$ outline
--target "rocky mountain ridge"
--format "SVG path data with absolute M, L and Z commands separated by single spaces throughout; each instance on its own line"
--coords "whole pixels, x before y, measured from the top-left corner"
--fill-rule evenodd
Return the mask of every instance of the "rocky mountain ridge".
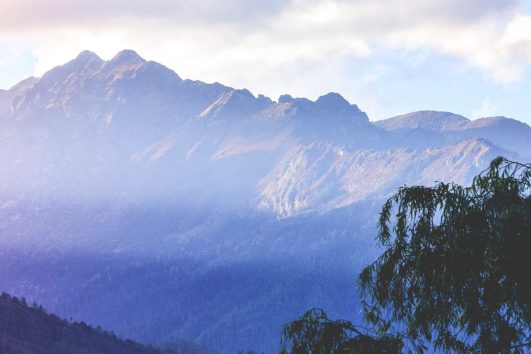
M 0 137 L 5 153 L 0 155 L 0 161 L 9 172 L 1 176 L 0 192 L 25 194 L 46 193 L 68 197 L 79 192 L 98 198 L 142 200 L 169 194 L 205 199 L 217 194 L 233 205 L 250 205 L 286 216 L 347 206 L 359 200 L 388 193 L 401 184 L 424 183 L 440 178 L 425 157 L 448 153 L 448 162 L 467 158 L 469 163 L 446 164 L 454 181 L 462 183 L 504 149 L 511 150 L 508 154 L 527 154 L 531 134 L 527 125 L 519 122 L 519 139 L 506 139 L 515 132 L 499 129 L 509 124 L 507 119 L 497 118 L 474 121 L 450 113 L 420 112 L 372 123 L 365 113 L 336 93 L 325 94 L 315 101 L 283 95 L 276 102 L 262 95 L 256 97 L 246 89 L 238 90 L 216 83 L 212 84 L 182 79 L 177 74 L 160 64 L 145 60 L 133 51 L 125 50 L 106 62 L 93 53 L 84 51 L 75 59 L 44 74 L 42 78 L 29 78 L 0 95 L 0 118 L 4 127 Z M 366 180 L 361 173 L 345 172 L 365 165 L 369 176 L 374 171 L 390 171 L 378 177 L 378 181 L 359 190 Z M 396 172 L 408 170 L 406 161 L 414 161 L 415 169 L 435 172 L 403 175 Z M 480 155 L 465 155 L 461 141 L 469 139 Z M 393 156 L 388 167 L 373 165 L 377 155 Z M 310 151 L 318 154 L 319 166 L 308 166 L 313 158 L 306 155 Z M 22 176 L 31 189 L 18 184 Z M 149 186 L 145 192 L 140 192 L 139 185 Z M 395 167 L 397 161 L 404 161 L 404 165 Z M 229 189 L 230 195 L 218 194 Z

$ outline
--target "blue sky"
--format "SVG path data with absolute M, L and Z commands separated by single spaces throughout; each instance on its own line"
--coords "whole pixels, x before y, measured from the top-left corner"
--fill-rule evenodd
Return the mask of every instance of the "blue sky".
M 367 112 L 373 120 L 417 110 L 430 109 L 450 111 L 474 118 L 483 116 L 504 115 L 531 123 L 531 0 L 434 0 L 422 2 L 415 0 L 295 0 L 285 1 L 207 0 L 190 2 L 125 0 L 60 1 L 3 0 L 0 4 L 0 88 L 6 89 L 28 76 L 36 76 L 75 57 L 80 50 L 89 49 L 107 59 L 123 48 L 133 49 L 147 59 L 156 60 L 175 70 L 180 76 L 210 82 L 217 81 L 275 98 L 285 93 L 314 99 L 330 91 L 338 92 Z

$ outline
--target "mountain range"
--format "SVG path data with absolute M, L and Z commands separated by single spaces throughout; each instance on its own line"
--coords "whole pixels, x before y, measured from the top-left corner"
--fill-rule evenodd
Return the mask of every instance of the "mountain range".
M 375 226 L 379 206 L 398 186 L 446 181 L 466 184 L 496 156 L 528 161 L 531 156 L 531 126 L 505 116 L 471 120 L 449 112 L 421 111 L 374 122 L 357 106 L 336 93 L 327 93 L 314 101 L 283 94 L 276 100 L 241 89 L 184 79 L 161 64 L 143 59 L 136 52 L 126 49 L 107 61 L 88 51 L 37 78 L 29 78 L 0 94 L 0 275 L 0 289 L 35 300 L 58 314 L 104 327 L 144 343 L 159 344 L 171 338 L 186 338 L 228 354 L 247 349 L 270 352 L 277 349 L 281 325 L 311 307 L 326 307 L 332 315 L 358 318 L 354 282 L 357 271 L 378 253 L 374 246 Z

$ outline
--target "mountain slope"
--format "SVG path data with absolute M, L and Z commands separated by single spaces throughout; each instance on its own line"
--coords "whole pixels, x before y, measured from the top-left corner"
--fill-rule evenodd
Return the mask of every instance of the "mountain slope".
M 117 338 L 114 334 L 91 327 L 82 322 L 78 323 L 68 322 L 46 312 L 40 307 L 28 307 L 24 301 L 3 293 L 0 297 L 0 352 L 12 354 L 43 354 L 47 353 L 62 354 L 121 354 L 156 354 L 161 352 L 154 349 L 145 347 L 134 342 Z
M 310 145 L 299 146 L 286 155 L 284 160 L 275 167 L 261 182 L 262 193 L 260 203 L 261 207 L 274 210 L 281 215 L 289 216 L 302 211 L 328 211 L 332 209 L 348 206 L 364 200 L 381 200 L 391 193 L 405 181 L 409 183 L 422 185 L 431 184 L 436 179 L 464 184 L 476 174 L 481 167 L 500 154 L 511 156 L 509 152 L 504 152 L 487 141 L 480 139 L 463 140 L 453 145 L 425 150 L 398 148 L 382 151 L 377 151 L 366 149 L 351 150 L 331 145 L 317 143 Z

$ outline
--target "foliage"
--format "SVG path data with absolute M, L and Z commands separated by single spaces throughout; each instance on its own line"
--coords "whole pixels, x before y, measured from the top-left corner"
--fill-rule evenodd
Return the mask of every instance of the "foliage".
M 284 327 L 282 337 L 281 350 L 281 354 L 289 353 L 304 354 L 324 354 L 343 353 L 347 354 L 364 353 L 397 353 L 400 349 L 402 345 L 401 341 L 397 338 L 387 336 L 375 337 L 363 333 L 349 321 L 341 320 L 331 321 L 323 310 L 319 309 L 313 309 L 308 311 L 299 319 L 292 322 Z
M 522 352 L 530 347 L 531 319 L 531 165 L 518 163 L 499 157 L 492 161 L 489 168 L 475 177 L 470 187 L 463 187 L 455 184 L 439 183 L 434 187 L 402 187 L 384 205 L 380 215 L 378 240 L 385 249 L 382 255 L 371 265 L 364 269 L 359 278 L 362 302 L 366 318 L 376 331 L 370 335 L 363 332 L 346 320 L 331 321 L 322 310 L 314 309 L 284 327 L 280 352 L 301 354 L 348 353 L 395 353 L 401 351 L 404 344 L 409 351 L 422 352 L 429 346 L 437 350 L 456 352 Z
M 378 240 L 386 250 L 373 264 L 364 269 L 360 276 L 361 295 L 366 317 L 381 332 L 402 333 L 415 351 L 421 351 L 428 342 L 436 349 L 457 352 L 518 352 L 529 348 L 531 326 L 531 165 L 514 162 L 499 157 L 492 161 L 489 168 L 475 177 L 470 187 L 463 187 L 455 184 L 439 183 L 434 187 L 402 187 L 384 205 L 380 216 Z

